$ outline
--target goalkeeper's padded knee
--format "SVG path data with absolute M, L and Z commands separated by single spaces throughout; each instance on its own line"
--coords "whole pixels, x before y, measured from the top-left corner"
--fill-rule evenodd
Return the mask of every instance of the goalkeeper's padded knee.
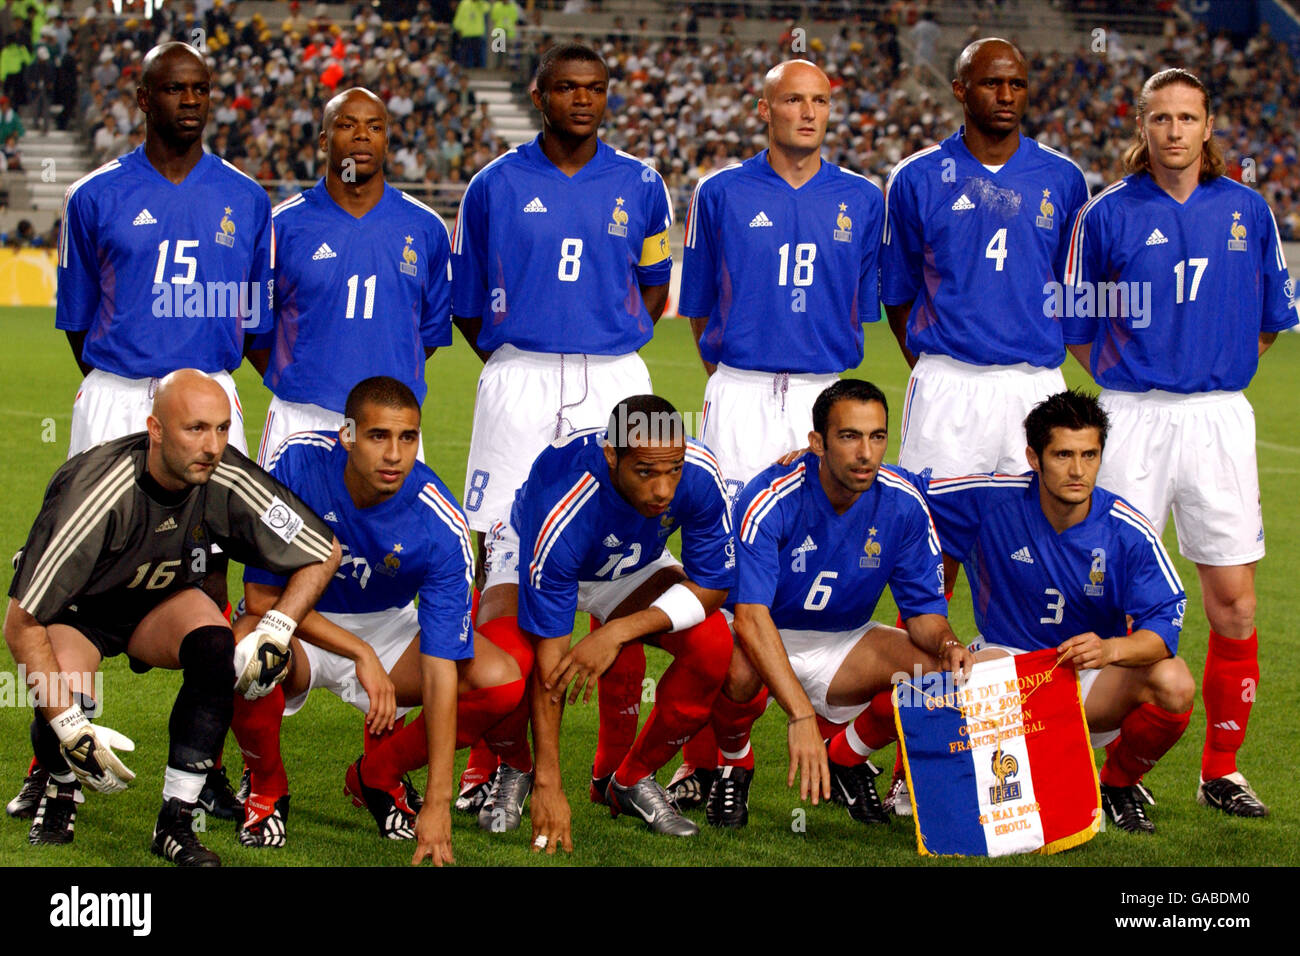
M 188 772 L 203 772 L 215 765 L 231 721 L 233 712 L 232 686 L 235 680 L 233 660 L 234 639 L 229 626 L 208 625 L 194 629 L 182 639 L 178 654 L 183 670 L 183 683 L 172 711 L 169 723 L 170 739 L 168 767 Z

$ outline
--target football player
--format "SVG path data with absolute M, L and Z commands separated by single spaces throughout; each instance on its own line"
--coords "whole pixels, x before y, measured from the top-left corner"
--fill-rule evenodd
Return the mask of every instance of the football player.
M 1256 461 L 1254 413 L 1243 392 L 1278 333 L 1297 324 L 1296 303 L 1273 213 L 1257 192 L 1224 176 L 1206 86 L 1186 70 L 1168 69 L 1149 77 L 1138 100 L 1138 136 L 1124 156 L 1126 176 L 1086 204 L 1074 224 L 1065 281 L 1064 339 L 1103 390 L 1099 399 L 1111 418 L 1114 437 L 1098 481 L 1128 499 L 1162 531 L 1172 509 L 1181 554 L 1196 564 L 1210 632 L 1202 688 L 1207 723 L 1197 801 L 1234 816 L 1261 817 L 1268 812 L 1237 766 L 1260 676 L 1255 623 L 1255 572 L 1266 550 Z
M 200 842 L 191 825 L 198 798 L 230 725 L 233 689 L 253 698 L 268 693 L 285 674 L 291 636 L 339 565 L 340 548 L 327 526 L 294 495 L 227 443 L 232 417 L 226 392 L 211 376 L 186 368 L 163 378 L 157 389 L 147 431 L 100 444 L 69 460 L 54 476 L 19 560 L 4 625 L 5 641 L 38 697 L 31 735 L 36 756 L 48 779 L 28 835 L 31 844 L 71 843 L 83 786 L 107 793 L 124 789 L 134 776 L 113 751 L 134 749 L 120 733 L 88 722 L 99 711 L 91 679 L 103 658 L 127 653 L 133 670 L 180 669 L 184 676 L 169 722 L 170 745 L 151 851 L 180 866 L 217 866 L 220 858 Z M 219 608 L 201 588 L 211 541 L 239 560 L 288 576 L 283 592 L 238 646 Z
M 387 735 L 347 770 L 344 789 L 373 814 L 382 837 L 420 840 L 415 862 L 428 855 L 438 865 L 452 861 L 450 829 L 454 750 L 485 735 L 509 762 L 520 748 L 527 755 L 525 681 L 532 664 L 531 647 L 519 640 L 502 650 L 490 625 L 482 629 L 488 640 L 475 642 L 470 617 L 473 559 L 469 530 L 453 496 L 429 467 L 416 460 L 421 415 L 418 401 L 407 384 L 386 376 L 360 381 L 347 396 L 343 415 L 354 425 L 331 436 L 311 431 L 292 435 L 272 457 L 268 472 L 298 493 L 339 535 L 344 553 L 339 571 L 296 631 L 292 662 L 284 684 L 257 701 L 236 700 L 233 727 L 249 769 L 249 794 L 240 839 L 245 846 L 284 846 L 289 802 L 287 776 L 280 754 L 280 720 L 300 710 L 312 688 L 327 688 L 365 713 L 368 731 L 377 735 L 390 730 L 399 712 L 423 703 L 423 718 Z M 277 601 L 285 582 L 277 575 L 251 567 L 244 572 L 248 614 L 235 623 L 237 635 L 256 626 L 259 617 Z M 422 808 L 413 805 L 401 782 L 406 773 L 428 763 L 428 787 Z

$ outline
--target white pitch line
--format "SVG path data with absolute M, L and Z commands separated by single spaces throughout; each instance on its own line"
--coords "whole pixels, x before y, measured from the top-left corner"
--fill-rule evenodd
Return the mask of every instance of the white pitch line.
M 1300 447 L 1296 447 L 1257 439 L 1256 446 L 1273 451 L 1288 452 L 1286 453 L 1300 454 Z

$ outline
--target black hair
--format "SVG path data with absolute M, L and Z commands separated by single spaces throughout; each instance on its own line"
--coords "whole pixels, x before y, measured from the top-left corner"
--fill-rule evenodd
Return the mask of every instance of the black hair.
M 881 403 L 888 418 L 888 405 L 884 393 L 874 384 L 863 380 L 851 379 L 841 379 L 821 392 L 813 405 L 813 429 L 826 440 L 830 412 L 836 401 L 849 400 L 865 403 L 874 401 Z
M 608 422 L 606 444 L 614 448 L 617 460 L 621 460 L 630 448 L 651 444 L 670 444 L 685 443 L 686 435 L 684 423 L 680 414 L 669 401 L 653 394 L 642 394 L 628 397 L 618 403 L 612 411 Z
M 1041 457 L 1050 440 L 1053 428 L 1080 430 L 1091 427 L 1098 429 L 1101 447 L 1104 449 L 1109 427 L 1108 415 L 1094 395 L 1079 389 L 1070 389 L 1052 395 L 1035 406 L 1024 421 L 1027 443 L 1037 456 Z
M 398 409 L 412 408 L 420 415 L 420 405 L 411 389 L 405 384 L 394 378 L 386 376 L 376 376 L 362 380 L 351 389 L 346 400 L 344 414 L 345 420 L 356 423 L 361 409 L 366 404 L 374 404 L 382 407 Z
M 549 89 L 552 77 L 560 63 L 576 61 L 598 63 L 604 71 L 608 80 L 609 74 L 608 66 L 596 50 L 589 46 L 575 42 L 566 42 L 550 47 L 541 57 L 535 76 L 537 89 L 543 93 Z

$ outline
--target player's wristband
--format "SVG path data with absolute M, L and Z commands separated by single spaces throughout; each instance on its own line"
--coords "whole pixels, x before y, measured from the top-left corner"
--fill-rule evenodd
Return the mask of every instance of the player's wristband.
M 265 634 L 282 647 L 287 647 L 297 625 L 295 621 L 279 611 L 273 609 L 266 612 L 261 618 L 255 630 Z
M 679 583 L 671 586 L 649 606 L 657 608 L 667 616 L 672 624 L 671 632 L 679 632 L 695 626 L 703 622 L 707 616 L 703 605 L 692 591 L 683 584 Z
M 61 743 L 71 748 L 90 726 L 89 720 L 81 706 L 75 704 L 52 719 L 50 723 Z

